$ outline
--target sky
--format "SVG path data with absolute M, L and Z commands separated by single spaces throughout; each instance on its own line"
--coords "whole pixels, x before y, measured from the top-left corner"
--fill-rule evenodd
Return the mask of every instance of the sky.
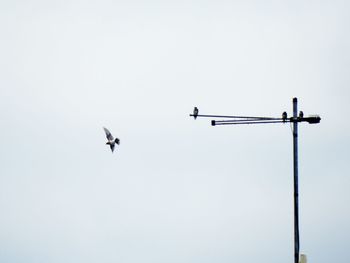
M 350 2 L 337 0 L 327 1 L 289 1 L 161 0 L 100 1 L 4 0 L 0 2 L 0 143 L 0 263 L 74 263 L 78 262 L 121 263 L 211 263 L 215 262 L 268 263 L 293 262 L 293 177 L 292 132 L 289 124 L 210 127 L 210 119 L 189 118 L 194 106 L 203 114 L 239 115 L 280 117 L 283 111 L 292 114 L 292 99 L 297 96 L 299 109 L 306 115 L 319 114 L 323 120 L 317 125 L 301 123 L 299 129 L 300 251 L 308 256 L 308 262 L 329 263 L 348 263 L 350 230 L 349 123 L 344 118 L 350 114 L 349 98 L 350 68 Z M 102 127 L 107 127 L 121 142 L 112 155 Z

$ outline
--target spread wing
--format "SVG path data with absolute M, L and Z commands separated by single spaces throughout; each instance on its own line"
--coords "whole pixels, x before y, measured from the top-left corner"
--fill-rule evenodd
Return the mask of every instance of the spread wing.
M 115 144 L 110 144 L 111 151 L 113 152 L 114 150 Z
M 106 136 L 109 141 L 113 141 L 114 139 L 112 135 L 108 129 L 104 127 L 103 128 L 106 134 Z

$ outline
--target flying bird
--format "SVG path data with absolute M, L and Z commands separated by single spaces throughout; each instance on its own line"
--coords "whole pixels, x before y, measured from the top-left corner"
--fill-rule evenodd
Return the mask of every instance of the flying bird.
M 117 138 L 114 139 L 114 138 L 110 132 L 107 128 L 103 127 L 104 131 L 105 131 L 108 142 L 106 144 L 110 146 L 112 152 L 114 151 L 115 145 L 116 144 L 120 145 L 120 140 Z
M 198 109 L 197 107 L 194 107 L 193 115 L 194 119 L 196 119 L 198 115 L 199 110 Z

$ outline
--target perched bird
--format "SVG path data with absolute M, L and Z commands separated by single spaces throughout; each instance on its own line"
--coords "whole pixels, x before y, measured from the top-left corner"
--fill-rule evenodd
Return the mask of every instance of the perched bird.
M 197 107 L 194 107 L 193 115 L 194 119 L 196 119 L 198 115 L 199 110 L 198 109 Z
M 112 153 L 114 150 L 115 144 L 120 144 L 120 140 L 117 138 L 114 139 L 114 138 L 110 132 L 107 128 L 103 127 L 104 130 L 106 134 L 106 136 L 108 140 L 107 145 L 111 145 L 110 146 Z
M 287 118 L 287 113 L 285 112 L 283 112 L 282 117 L 283 122 L 286 122 Z

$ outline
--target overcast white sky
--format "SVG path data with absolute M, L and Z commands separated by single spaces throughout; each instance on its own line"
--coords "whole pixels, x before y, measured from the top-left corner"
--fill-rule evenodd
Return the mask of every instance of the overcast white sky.
M 225 1 L 221 0 L 117 1 L 92 0 L 82 1 L 4 1 L 0 3 L 0 230 L 0 262 L 9 263 L 96 263 L 230 263 L 268 263 L 293 262 L 293 226 L 292 135 L 289 125 L 210 127 L 210 120 L 188 118 L 195 105 L 204 114 L 261 115 L 278 117 L 285 111 L 292 114 L 292 97 L 299 97 L 299 108 L 306 114 L 321 114 L 322 120 L 319 125 L 302 124 L 299 129 L 300 211 L 301 252 L 308 255 L 309 262 L 328 263 L 348 263 L 350 231 L 349 123 L 350 43 L 350 1 Z M 121 144 L 112 155 L 105 143 L 104 126 L 121 139 Z

